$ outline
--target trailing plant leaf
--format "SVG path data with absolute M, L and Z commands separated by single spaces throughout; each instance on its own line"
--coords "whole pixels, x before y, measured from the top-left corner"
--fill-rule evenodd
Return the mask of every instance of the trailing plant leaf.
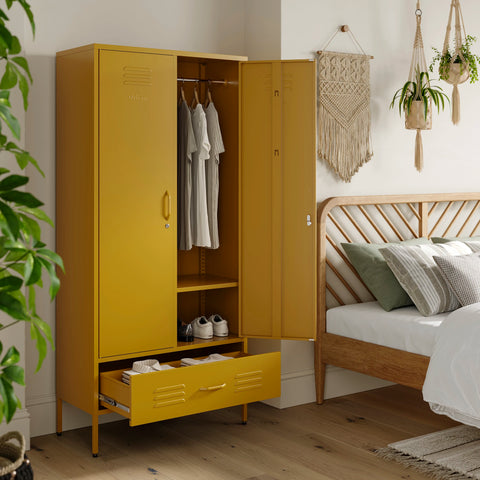
M 448 80 L 452 63 L 463 65 L 465 59 L 465 68 L 469 68 L 469 79 L 471 84 L 472 84 L 478 81 L 478 66 L 480 62 L 480 57 L 470 51 L 474 42 L 476 42 L 477 38 L 467 34 L 461 47 L 461 52 L 462 56 L 458 55 L 454 58 L 455 52 L 454 48 L 449 48 L 445 54 L 433 46 L 432 48 L 434 55 L 428 71 L 433 72 L 436 65 L 438 62 L 438 70 L 440 79 L 444 80 Z M 463 73 L 463 68 L 461 68 L 459 73 Z

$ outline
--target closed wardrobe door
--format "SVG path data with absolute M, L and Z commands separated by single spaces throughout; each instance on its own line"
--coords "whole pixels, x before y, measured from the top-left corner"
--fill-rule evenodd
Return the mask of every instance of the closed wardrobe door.
M 106 357 L 173 347 L 176 343 L 176 96 L 176 60 L 174 56 L 101 50 L 99 60 L 99 158 L 98 162 L 99 246 L 99 357 Z

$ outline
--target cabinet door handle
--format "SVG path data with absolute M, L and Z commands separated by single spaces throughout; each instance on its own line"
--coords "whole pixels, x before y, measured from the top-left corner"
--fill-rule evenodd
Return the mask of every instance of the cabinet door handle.
M 167 221 L 169 220 L 171 213 L 171 196 L 168 191 L 165 192 L 164 199 L 164 216 Z
M 212 386 L 206 387 L 200 387 L 199 391 L 214 391 L 222 389 L 226 386 L 226 383 L 222 383 L 224 384 Z

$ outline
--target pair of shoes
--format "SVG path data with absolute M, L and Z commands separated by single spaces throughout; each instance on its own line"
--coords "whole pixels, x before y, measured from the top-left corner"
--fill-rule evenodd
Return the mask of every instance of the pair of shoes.
M 215 336 L 228 336 L 228 325 L 227 321 L 217 314 L 213 314 L 208 319 L 204 316 L 198 317 L 193 320 L 191 324 L 193 327 L 193 333 L 194 337 L 204 339 L 209 339 Z
M 177 320 L 177 339 L 178 341 L 187 342 L 193 342 L 194 338 L 193 328 L 192 324 L 184 324 L 181 320 Z

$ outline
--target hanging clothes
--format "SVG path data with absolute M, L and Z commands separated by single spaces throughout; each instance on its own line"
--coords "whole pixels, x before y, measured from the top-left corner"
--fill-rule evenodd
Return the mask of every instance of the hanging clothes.
M 211 101 L 205 109 L 208 138 L 211 145 L 210 155 L 206 162 L 206 178 L 207 202 L 209 229 L 212 250 L 219 247 L 218 218 L 219 173 L 220 154 L 225 152 L 219 121 L 218 113 L 213 103 Z
M 192 111 L 192 123 L 197 149 L 193 154 L 192 159 L 192 216 L 191 220 L 193 245 L 200 247 L 211 247 L 211 242 L 209 228 L 207 205 L 205 162 L 209 158 L 210 146 L 207 130 L 207 125 L 206 116 L 202 104 L 197 104 Z
M 178 248 L 181 250 L 191 250 L 193 243 L 191 216 L 192 180 L 192 154 L 197 151 L 197 147 L 193 130 L 191 112 L 185 100 L 181 100 L 178 109 L 178 141 L 177 156 L 178 178 Z

